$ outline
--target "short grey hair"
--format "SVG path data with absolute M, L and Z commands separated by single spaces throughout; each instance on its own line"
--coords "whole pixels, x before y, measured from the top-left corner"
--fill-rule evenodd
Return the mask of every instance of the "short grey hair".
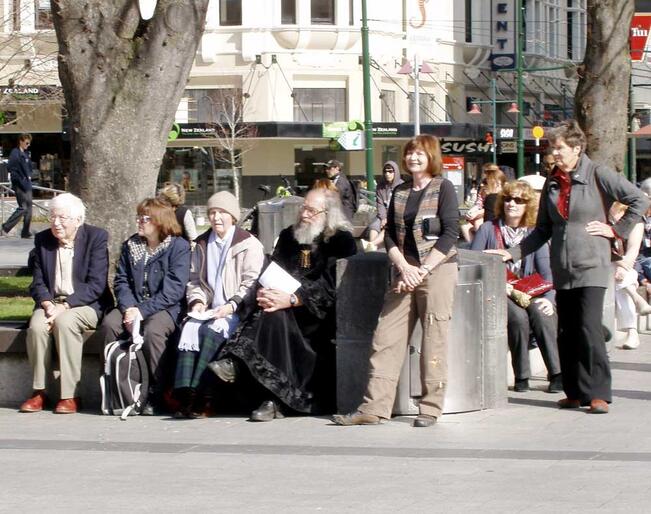
M 647 178 L 640 184 L 640 188 L 642 192 L 646 194 L 647 196 L 651 196 L 651 178 Z
M 54 210 L 60 210 L 65 211 L 67 215 L 75 218 L 79 218 L 82 225 L 85 221 L 85 207 L 81 199 L 70 193 L 62 193 L 52 199 L 49 203 L 50 212 Z

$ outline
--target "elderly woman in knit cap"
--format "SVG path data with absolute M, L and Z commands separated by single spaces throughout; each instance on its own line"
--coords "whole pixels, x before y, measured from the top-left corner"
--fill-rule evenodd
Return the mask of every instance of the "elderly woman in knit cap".
M 263 264 L 264 256 L 263 246 L 254 236 L 236 226 L 240 213 L 239 204 L 235 196 L 225 190 L 211 196 L 206 206 L 211 228 L 197 238 L 192 255 L 190 277 L 186 292 L 189 312 L 180 340 L 174 388 L 176 397 L 181 405 L 174 417 L 183 418 L 196 418 L 208 415 L 210 408 L 210 399 L 202 378 L 208 364 L 239 323 L 241 311 L 247 297 L 255 294 L 255 285 Z

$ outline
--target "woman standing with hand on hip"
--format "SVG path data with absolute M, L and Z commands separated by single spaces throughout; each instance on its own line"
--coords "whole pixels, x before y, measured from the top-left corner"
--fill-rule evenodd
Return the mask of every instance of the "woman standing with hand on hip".
M 559 408 L 577 408 L 588 405 L 590 413 L 608 413 L 611 397 L 611 375 L 602 326 L 602 316 L 605 291 L 612 280 L 611 247 L 609 239 L 618 236 L 626 239 L 646 211 L 649 202 L 642 193 L 621 175 L 594 163 L 585 153 L 586 137 L 574 119 L 562 122 L 548 135 L 555 163 L 542 192 L 535 230 L 517 246 L 508 250 L 488 250 L 502 255 L 505 261 L 517 261 L 535 251 L 551 238 L 551 266 L 556 298 L 558 317 L 558 341 L 564 392 L 568 396 L 558 402 Z M 615 199 L 629 208 L 617 223 L 610 227 L 607 221 L 607 213 Z
M 423 324 L 423 335 L 421 353 L 421 371 L 422 395 L 419 406 L 419 415 L 414 422 L 414 427 L 425 427 L 433 425 L 442 412 L 447 382 L 447 336 L 458 272 L 455 245 L 458 235 L 459 219 L 457 199 L 453 184 L 442 177 L 442 161 L 439 139 L 429 135 L 419 135 L 408 142 L 403 153 L 403 166 L 411 176 L 412 180 L 400 185 L 394 190 L 387 217 L 385 243 L 395 276 L 385 297 L 384 304 L 374 336 L 370 361 L 369 380 L 363 403 L 351 414 L 334 416 L 333 421 L 340 425 L 376 424 L 390 418 L 400 374 L 411 335 L 418 318 Z

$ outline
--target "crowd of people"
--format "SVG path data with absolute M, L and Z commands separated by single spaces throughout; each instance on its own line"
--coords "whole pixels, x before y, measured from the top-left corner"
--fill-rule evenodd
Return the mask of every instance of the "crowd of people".
M 140 413 L 148 416 L 168 410 L 177 418 L 202 418 L 218 412 L 225 395 L 255 408 L 250 415 L 251 421 L 270 421 L 288 414 L 331 414 L 335 412 L 335 345 L 336 261 L 356 254 L 357 244 L 351 233 L 354 189 L 341 171 L 341 162 L 327 162 L 327 181 L 320 181 L 307 193 L 295 223 L 281 232 L 269 257 L 256 237 L 237 226 L 241 208 L 236 197 L 225 191 L 213 194 L 206 205 L 210 228 L 198 236 L 190 211 L 183 206 L 183 187 L 173 183 L 136 206 L 137 231 L 123 243 L 110 292 L 107 231 L 87 224 L 82 200 L 69 193 L 58 195 L 50 204 L 50 228 L 37 234 L 31 258 L 33 280 L 30 291 L 36 305 L 27 332 L 27 348 L 33 376 L 33 394 L 20 406 L 20 412 L 38 412 L 48 405 L 46 385 L 56 347 L 61 378 L 56 413 L 75 413 L 81 408 L 80 390 L 83 333 L 91 329 L 102 347 L 118 339 L 129 339 L 135 327 L 142 330 L 142 349 L 149 370 L 148 395 Z M 565 392 L 559 408 L 587 407 L 590 413 L 607 413 L 612 398 L 610 370 L 602 320 L 604 294 L 614 276 L 616 282 L 618 329 L 626 332 L 625 349 L 639 346 L 635 322 L 637 313 L 651 313 L 651 307 L 637 292 L 638 282 L 651 290 L 651 180 L 638 189 L 620 175 L 592 162 L 585 153 L 586 137 L 574 120 L 561 123 L 549 134 L 551 162 L 544 185 L 532 187 L 528 181 L 509 180 L 496 164 L 486 165 L 476 204 L 462 224 L 454 185 L 443 176 L 441 146 L 436 136 L 420 135 L 406 143 L 400 165 L 409 178 L 403 181 L 398 163 L 386 161 L 377 196 L 377 216 L 370 225 L 368 246 L 385 248 L 393 271 L 372 343 L 364 401 L 352 412 L 336 414 L 332 419 L 338 425 L 371 425 L 390 419 L 400 373 L 413 330 L 419 320 L 423 327 L 420 361 L 422 394 L 414 427 L 430 427 L 443 413 L 447 382 L 448 333 L 457 282 L 460 226 L 472 250 L 498 254 L 506 262 L 507 336 L 517 393 L 530 390 L 529 348 L 538 346 L 547 369 L 549 393 Z M 627 241 L 623 253 L 614 255 L 615 241 Z

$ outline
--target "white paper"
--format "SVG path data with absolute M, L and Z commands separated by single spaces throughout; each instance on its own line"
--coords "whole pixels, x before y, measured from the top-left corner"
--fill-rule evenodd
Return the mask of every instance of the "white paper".
M 301 283 L 293 277 L 275 262 L 271 262 L 262 275 L 258 279 L 259 283 L 265 288 L 278 290 L 290 294 L 292 294 L 301 287 Z
M 187 316 L 196 320 L 203 321 L 210 319 L 214 317 L 214 310 L 210 309 L 211 310 L 206 310 L 202 312 L 196 311 L 191 311 L 187 313 Z

